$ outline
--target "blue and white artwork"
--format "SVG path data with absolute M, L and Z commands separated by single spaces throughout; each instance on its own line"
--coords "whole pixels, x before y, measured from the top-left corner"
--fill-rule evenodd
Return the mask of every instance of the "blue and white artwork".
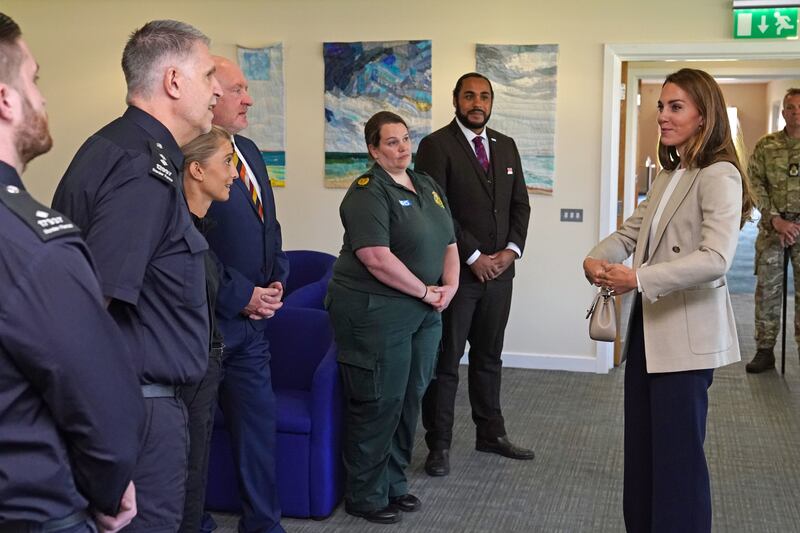
M 514 138 L 518 147 L 522 161 L 528 192 L 551 195 L 554 187 L 555 119 L 556 109 L 558 45 L 489 45 L 477 44 L 476 49 L 476 70 L 491 80 L 495 95 L 490 127 Z
M 407 123 L 414 146 L 431 131 L 431 40 L 414 41 L 324 43 L 325 85 L 324 101 L 325 109 L 325 187 L 341 188 L 348 187 L 351 181 L 371 166 L 364 140 L 364 125 L 373 114 L 382 110 L 391 111 L 401 116 Z
M 241 133 L 253 140 L 262 151 L 262 158 L 269 174 L 272 187 L 285 187 L 285 113 L 282 44 L 277 43 L 256 49 L 237 47 L 238 60 L 249 86 L 249 92 L 254 102 L 248 113 L 249 126 Z

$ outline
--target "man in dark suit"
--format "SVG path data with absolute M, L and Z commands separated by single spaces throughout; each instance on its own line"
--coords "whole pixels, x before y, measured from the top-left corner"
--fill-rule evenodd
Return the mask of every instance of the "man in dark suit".
M 460 258 L 469 268 L 461 268 L 459 290 L 443 316 L 442 344 L 435 376 L 423 399 L 423 421 L 429 453 L 425 467 L 430 476 L 443 476 L 449 473 L 449 449 L 451 444 L 455 397 L 458 384 L 458 367 L 468 339 L 470 344 L 468 380 L 473 419 L 476 425 L 476 449 L 515 459 L 534 459 L 533 451 L 514 445 L 507 436 L 500 405 L 501 361 L 504 333 L 510 310 L 514 261 L 520 257 L 524 248 L 530 214 L 530 208 L 520 157 L 513 139 L 485 127 L 490 117 L 494 94 L 489 80 L 478 73 L 467 73 L 457 81 L 453 94 L 456 118 L 448 125 L 423 138 L 418 147 L 415 170 L 429 174 L 444 188 L 454 218 Z
M 213 123 L 232 133 L 234 144 L 234 160 L 240 179 L 234 182 L 228 202 L 214 202 L 207 216 L 216 224 L 208 234 L 209 244 L 224 266 L 217 302 L 217 314 L 225 345 L 224 377 L 220 387 L 220 402 L 231 439 L 243 508 L 239 531 L 243 533 L 265 533 L 282 532 L 275 474 L 276 409 L 269 364 L 269 345 L 264 333 L 265 323 L 282 305 L 281 300 L 289 269 L 288 258 L 282 250 L 281 228 L 276 218 L 275 203 L 268 175 L 258 147 L 249 139 L 236 134 L 248 125 L 247 112 L 253 102 L 248 93 L 247 82 L 240 68 L 226 58 L 215 57 L 216 73 L 224 92 L 214 109 Z

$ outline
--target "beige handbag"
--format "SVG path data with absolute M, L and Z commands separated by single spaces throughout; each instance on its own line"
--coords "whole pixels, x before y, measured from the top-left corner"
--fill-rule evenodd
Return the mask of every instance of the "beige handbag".
M 589 319 L 589 335 L 591 339 L 599 341 L 610 342 L 615 341 L 617 334 L 617 321 L 615 301 L 610 291 L 603 287 L 595 296 L 590 307 L 587 311 L 586 319 Z

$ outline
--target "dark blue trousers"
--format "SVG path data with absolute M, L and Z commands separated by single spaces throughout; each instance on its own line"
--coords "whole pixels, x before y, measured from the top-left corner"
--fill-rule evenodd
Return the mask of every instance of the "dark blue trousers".
M 275 461 L 276 441 L 276 402 L 271 383 L 269 346 L 263 331 L 253 327 L 250 320 L 237 319 L 230 321 L 219 321 L 225 339 L 226 355 L 224 362 L 224 376 L 220 386 L 220 403 L 230 435 L 243 510 L 243 514 L 238 527 L 240 533 L 271 533 L 284 531 L 280 524 L 281 514 L 277 490 Z
M 142 441 L 136 467 L 133 473 L 133 481 L 136 489 L 137 515 L 129 525 L 121 531 L 128 533 L 173 533 L 177 531 L 181 522 L 184 504 L 189 442 L 186 407 L 180 398 L 145 398 L 146 416 L 146 432 Z
M 713 369 L 666 373 L 648 374 L 646 368 L 641 299 L 638 295 L 632 319 L 625 375 L 625 399 L 624 485 L 623 508 L 627 533 L 709 533 L 711 529 L 711 500 L 709 475 L 703 447 L 705 437 L 708 402 L 707 391 L 713 381 Z

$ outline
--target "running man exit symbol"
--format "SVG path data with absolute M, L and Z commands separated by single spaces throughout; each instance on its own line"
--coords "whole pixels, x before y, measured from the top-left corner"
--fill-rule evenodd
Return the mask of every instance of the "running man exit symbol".
M 755 39 L 785 39 L 798 37 L 798 7 L 791 8 L 755 9 L 734 9 L 734 38 Z

